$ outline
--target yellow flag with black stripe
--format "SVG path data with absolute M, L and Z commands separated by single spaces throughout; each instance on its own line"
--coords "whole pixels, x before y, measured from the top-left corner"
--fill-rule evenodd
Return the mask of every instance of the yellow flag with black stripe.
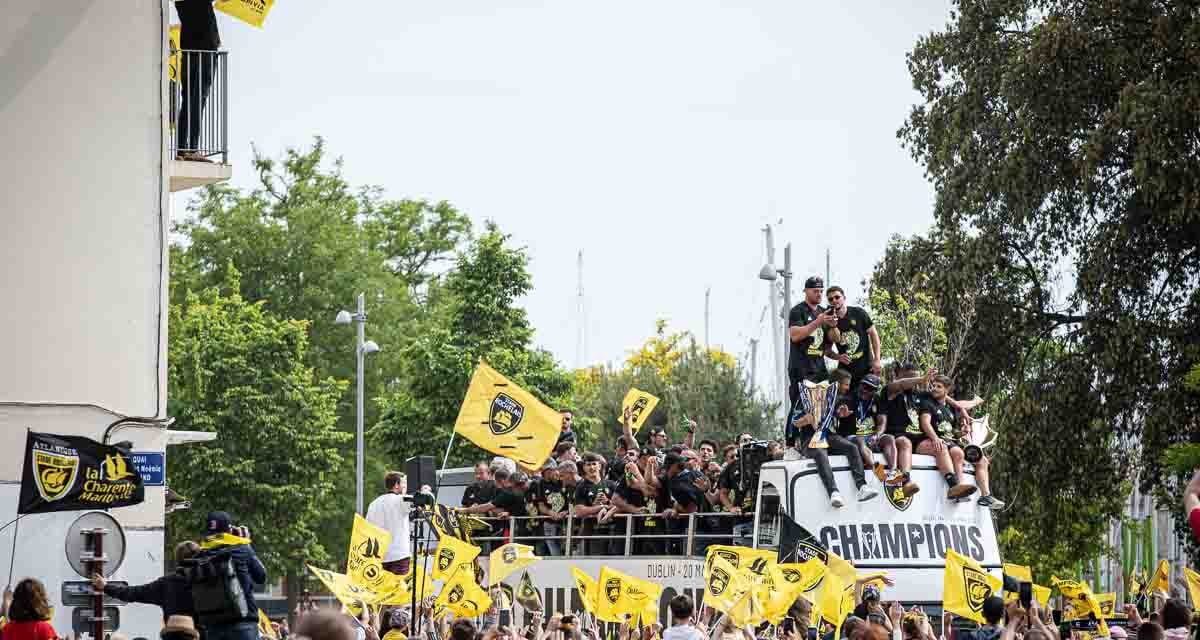
M 1062 608 L 1062 620 L 1067 621 L 1088 619 L 1090 615 L 1095 617 L 1099 622 L 1097 631 L 1100 636 L 1109 636 L 1109 631 L 1099 603 L 1089 586 L 1085 582 L 1072 580 L 1061 580 L 1056 577 L 1052 577 L 1052 583 L 1061 593 L 1063 597 Z
M 952 550 L 947 550 L 943 584 L 943 608 L 952 613 L 975 621 L 981 624 L 986 623 L 982 611 L 985 599 L 1001 591 L 1002 581 L 984 570 L 977 562 Z
M 776 625 L 780 623 L 796 600 L 804 594 L 808 576 L 806 572 L 808 568 L 802 563 L 774 564 L 770 569 L 772 579 L 764 607 L 764 614 L 767 620 Z
M 491 553 L 489 559 L 488 586 L 495 585 L 511 574 L 536 562 L 542 558 L 535 555 L 533 547 L 515 543 L 508 543 L 498 548 Z
M 1100 618 L 1106 620 L 1111 619 L 1115 616 L 1116 596 L 1114 592 L 1095 594 L 1095 598 L 1100 610 Z
M 645 423 L 659 402 L 659 398 L 649 393 L 632 387 L 627 393 L 622 402 L 621 413 L 618 417 L 618 422 L 622 422 L 624 418 L 624 411 L 629 410 L 631 414 L 631 429 L 636 434 Z
M 837 629 L 835 636 L 840 636 L 841 624 L 854 608 L 854 589 L 857 575 L 853 565 L 833 552 L 827 552 L 827 570 L 821 582 L 817 595 L 815 608 L 820 611 L 821 618 Z
M 413 591 L 416 590 L 417 601 L 433 594 L 433 580 L 430 574 L 424 571 L 423 563 L 414 561 L 410 563 L 409 572 L 398 577 L 396 588 L 385 598 L 379 604 L 401 606 L 412 603 Z
M 597 586 L 596 580 L 592 578 L 586 573 L 576 567 L 572 566 L 571 571 L 573 579 L 580 596 L 581 601 L 586 611 L 595 615 L 596 606 Z
M 443 586 L 441 591 L 435 601 L 435 608 L 441 608 L 451 612 L 460 617 L 475 617 L 483 615 L 492 605 L 492 599 L 488 594 L 476 581 L 473 571 L 465 570 L 458 570 Z
M 169 27 L 168 34 L 168 39 L 170 54 L 168 58 L 167 74 L 170 81 L 178 83 L 180 80 L 180 73 L 182 62 L 181 43 L 180 45 L 181 33 L 181 25 L 176 24 Z
M 353 612 L 360 612 L 363 605 L 375 604 L 388 594 L 380 594 L 368 588 L 352 582 L 347 575 L 322 569 L 307 565 L 310 571 L 317 576 L 335 598 Z
M 1164 559 L 1159 561 L 1155 571 L 1148 584 L 1147 587 L 1151 594 L 1164 594 L 1169 595 L 1170 591 L 1170 569 L 1168 561 Z
M 452 577 L 462 564 L 471 563 L 481 552 L 480 547 L 469 544 L 451 535 L 443 535 L 439 540 L 435 553 L 432 575 L 433 580 L 446 580 Z
M 273 7 L 275 0 L 216 0 L 214 8 L 255 27 L 261 28 L 267 16 Z
M 384 593 L 395 588 L 396 576 L 382 568 L 382 560 L 391 543 L 392 537 L 390 532 L 375 525 L 356 513 L 354 516 L 347 558 L 347 574 L 351 581 L 374 591 Z
M 536 469 L 549 457 L 557 441 L 561 426 L 560 414 L 483 362 L 480 362 L 473 375 L 455 424 L 455 432 L 467 438 L 480 447 L 495 454 L 510 458 L 525 468 Z
M 754 584 L 763 585 L 769 580 L 771 567 L 776 565 L 778 552 L 767 549 L 758 549 L 727 545 L 711 545 L 706 551 L 706 568 L 717 557 L 721 558 L 728 562 L 736 569 L 745 571 Z
M 734 565 L 723 555 L 710 554 L 706 562 L 705 573 L 705 595 L 702 603 L 718 611 L 729 614 L 731 610 L 753 586 L 747 574 Z

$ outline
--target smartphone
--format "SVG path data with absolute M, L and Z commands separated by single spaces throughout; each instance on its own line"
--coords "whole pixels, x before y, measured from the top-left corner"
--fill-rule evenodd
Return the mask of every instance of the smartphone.
M 810 626 L 808 630 L 807 636 L 807 640 L 817 640 L 818 636 L 817 629 Z
M 881 614 L 877 613 L 869 613 L 867 617 L 868 621 L 876 624 L 885 625 L 885 616 Z
M 503 609 L 499 611 L 499 626 L 504 627 L 510 627 L 512 624 L 512 611 L 508 609 Z
M 795 621 L 792 617 L 788 617 L 783 619 L 781 626 L 783 631 L 789 634 L 794 632 L 795 626 Z
M 1032 583 L 1028 582 L 1021 582 L 1019 585 L 1019 601 L 1021 606 L 1028 611 L 1031 607 L 1032 601 Z

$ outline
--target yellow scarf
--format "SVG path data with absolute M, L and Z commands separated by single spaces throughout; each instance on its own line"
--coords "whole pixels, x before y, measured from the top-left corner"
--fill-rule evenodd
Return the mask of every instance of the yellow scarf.
M 206 550 L 222 547 L 230 546 L 247 545 L 251 543 L 250 539 L 237 536 L 227 533 L 222 533 L 206 537 L 199 545 L 201 549 Z

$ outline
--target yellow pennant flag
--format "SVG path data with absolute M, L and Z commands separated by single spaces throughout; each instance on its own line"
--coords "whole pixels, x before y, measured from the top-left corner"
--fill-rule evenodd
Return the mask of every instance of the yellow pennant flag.
M 1186 566 L 1183 569 L 1187 585 L 1188 591 L 1192 601 L 1193 608 L 1200 606 L 1200 574 Z
M 381 600 L 381 595 L 365 587 L 354 583 L 344 574 L 321 569 L 308 565 L 309 570 L 318 577 L 335 598 L 353 612 L 361 610 L 362 605 L 368 605 Z
M 839 636 L 841 624 L 854 608 L 854 588 L 857 575 L 853 566 L 843 558 L 831 552 L 827 552 L 827 570 L 817 591 L 815 608 L 820 611 L 821 617 L 837 629 Z
M 498 583 L 513 573 L 542 559 L 535 555 L 533 547 L 514 543 L 509 543 L 498 548 L 491 553 L 489 559 L 488 586 L 492 586 Z
M 1005 563 L 1002 565 L 1004 575 L 1010 576 L 1018 582 L 1027 582 L 1032 583 L 1033 579 L 1030 566 Z
M 460 570 L 448 581 L 444 585 L 435 602 L 435 607 L 445 609 L 460 617 L 475 617 L 483 615 L 491 606 L 492 600 L 486 591 L 477 584 L 473 572 Z
M 631 388 L 627 393 L 622 402 L 621 413 L 618 417 L 618 422 L 622 422 L 624 418 L 624 413 L 627 408 L 631 413 L 631 430 L 636 434 L 644 424 L 659 402 L 659 398 L 647 392 L 642 391 L 636 388 Z
M 724 613 L 729 614 L 731 610 L 753 587 L 748 576 L 730 562 L 722 555 L 710 555 L 706 563 L 705 574 L 705 595 L 703 599 L 704 604 Z
M 1164 559 L 1159 561 L 1155 571 L 1147 586 L 1151 594 L 1164 594 L 1169 595 L 1170 591 L 1170 570 L 1168 561 Z
M 382 560 L 392 540 L 391 533 L 371 523 L 356 512 L 353 522 L 347 559 L 347 575 L 351 581 L 374 591 L 381 592 L 395 588 L 395 576 L 382 568 Z
M 804 593 L 808 578 L 806 571 L 807 567 L 802 563 L 793 563 L 789 564 L 777 564 L 771 567 L 772 582 L 768 597 L 764 606 L 764 616 L 773 624 L 778 625 L 787 614 L 793 603 Z M 825 571 L 822 566 L 822 576 Z
M 1032 586 L 1032 594 L 1035 600 L 1043 607 L 1048 607 L 1052 593 L 1052 588 L 1034 584 Z
M 1116 594 L 1112 592 L 1106 593 L 1095 594 L 1095 598 L 1100 610 L 1100 618 L 1106 620 L 1111 619 L 1115 616 Z
M 258 622 L 260 637 L 272 640 L 278 640 L 278 635 L 275 631 L 270 620 L 262 609 L 259 609 L 258 616 Z
M 179 77 L 182 61 L 182 57 L 180 40 L 181 36 L 181 25 L 170 25 L 168 33 L 168 38 L 170 54 L 168 58 L 167 71 L 170 82 L 180 82 Z
M 560 432 L 561 418 L 559 413 L 510 381 L 482 361 L 475 370 L 455 424 L 455 432 L 467 438 L 483 449 L 512 459 L 518 464 L 530 469 L 539 468 L 552 452 Z
M 981 624 L 987 623 L 982 614 L 984 602 L 987 598 L 1001 591 L 1002 581 L 988 573 L 975 561 L 952 550 L 948 550 L 946 560 L 943 585 L 943 608 L 952 613 L 975 621 Z
M 576 587 L 579 592 L 580 598 L 586 611 L 595 615 L 597 590 L 597 582 L 586 573 L 576 567 L 572 566 L 571 571 Z
M 657 604 L 662 591 L 662 585 L 630 576 L 606 566 L 602 568 L 599 576 L 594 615 L 600 620 L 610 622 L 623 622 L 625 614 L 640 616 L 648 607 L 650 603 Z
M 432 575 L 432 579 L 444 581 L 451 578 L 454 573 L 459 570 L 460 565 L 471 563 L 480 554 L 481 549 L 450 535 L 442 535 L 435 552 L 434 565 Z
M 1100 622 L 1097 631 L 1100 636 L 1109 636 L 1108 628 L 1096 597 L 1085 582 L 1070 580 L 1061 580 L 1056 577 L 1052 577 L 1052 584 L 1059 589 L 1063 597 L 1062 606 L 1063 610 L 1062 619 L 1066 621 L 1088 619 L 1092 614 Z
M 275 0 L 216 0 L 214 8 L 255 27 L 261 28 L 267 16 L 274 4 Z

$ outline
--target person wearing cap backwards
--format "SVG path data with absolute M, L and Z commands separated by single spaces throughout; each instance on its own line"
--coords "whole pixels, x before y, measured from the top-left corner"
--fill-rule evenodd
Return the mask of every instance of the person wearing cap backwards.
M 839 361 L 839 368 L 851 372 L 851 387 L 857 387 L 859 381 L 869 373 L 879 375 L 883 372 L 880 357 L 882 347 L 879 334 L 866 310 L 861 307 L 847 305 L 845 291 L 839 286 L 830 286 L 826 292 L 830 307 L 837 319 L 837 340 L 827 340 L 826 344 L 830 349 L 829 358 Z M 831 351 L 836 346 L 837 352 Z
M 246 601 L 247 617 L 237 621 L 219 624 L 206 624 L 202 614 L 197 622 L 203 627 L 205 640 L 258 640 L 258 609 L 254 595 L 254 585 L 266 585 L 267 571 L 251 546 L 250 532 L 246 527 L 232 527 L 230 515 L 219 511 L 209 513 L 205 522 L 206 537 L 200 542 L 201 551 L 195 558 L 197 562 L 226 555 L 232 563 Z M 195 607 L 202 609 L 198 599 Z
M 827 310 L 820 306 L 824 283 L 820 276 L 811 276 L 805 282 L 805 298 L 790 310 L 788 318 L 790 347 L 788 362 L 789 396 L 789 407 L 795 408 L 801 392 L 801 383 L 806 380 L 815 383 L 823 382 L 829 377 L 824 358 L 825 344 L 829 342 L 840 342 L 840 336 L 837 329 L 838 320 L 831 310 Z M 794 447 L 800 431 L 793 425 L 789 410 L 789 418 L 785 427 L 786 442 L 789 450 Z M 798 459 L 799 455 L 793 451 L 787 451 L 784 459 Z

